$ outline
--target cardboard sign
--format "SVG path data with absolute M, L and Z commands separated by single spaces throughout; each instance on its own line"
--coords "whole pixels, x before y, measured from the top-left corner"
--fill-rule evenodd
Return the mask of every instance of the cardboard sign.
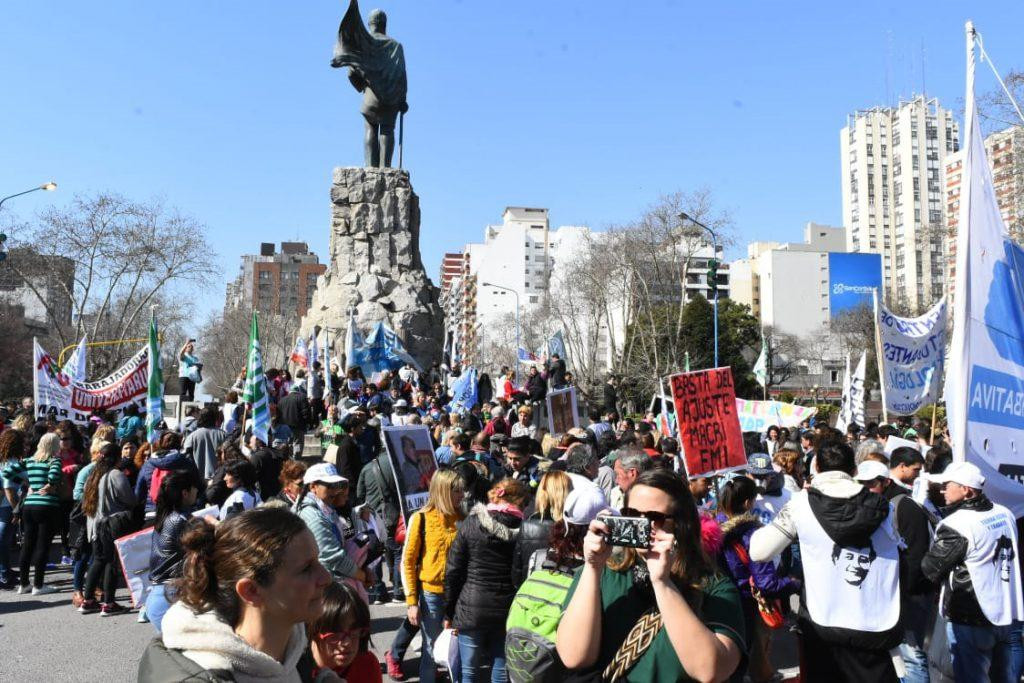
M 737 416 L 735 391 L 731 369 L 726 367 L 675 375 L 670 378 L 671 390 L 678 422 L 680 443 L 683 449 L 688 477 L 730 467 L 746 465 L 746 456 L 739 421 Z
M 396 482 L 396 487 L 400 494 L 401 508 L 408 529 L 409 515 L 427 503 L 429 495 L 429 483 L 437 468 L 437 464 L 428 428 L 423 425 L 405 425 L 383 427 L 383 439 L 390 459 Z
M 551 434 L 563 434 L 574 428 L 579 427 L 576 391 L 575 387 L 569 387 L 564 389 L 556 390 L 549 392 L 546 397 L 548 416 L 548 427 Z

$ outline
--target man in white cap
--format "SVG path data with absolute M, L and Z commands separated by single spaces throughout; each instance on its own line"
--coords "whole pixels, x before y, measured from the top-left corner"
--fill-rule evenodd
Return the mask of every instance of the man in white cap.
M 928 681 L 928 661 L 924 641 L 934 617 L 936 587 L 922 574 L 921 564 L 931 542 L 930 517 L 912 497 L 909 490 L 895 481 L 891 467 L 874 460 L 864 460 L 858 466 L 854 479 L 870 491 L 877 493 L 890 502 L 894 529 L 903 540 L 904 546 L 900 554 L 900 579 L 901 611 L 904 628 L 904 638 L 899 648 L 907 673 L 906 682 Z
M 1008 509 L 989 500 L 983 491 L 985 480 L 978 467 L 970 462 L 953 462 L 942 474 L 932 476 L 931 481 L 942 484 L 946 516 L 936 529 L 935 541 L 923 560 L 922 571 L 932 582 L 942 585 L 941 610 L 947 621 L 947 633 L 956 681 L 989 680 L 995 682 L 1018 682 L 1024 669 L 1024 647 L 1022 643 L 1022 623 L 1024 619 L 1024 606 L 1018 557 L 1019 552 L 1015 518 Z

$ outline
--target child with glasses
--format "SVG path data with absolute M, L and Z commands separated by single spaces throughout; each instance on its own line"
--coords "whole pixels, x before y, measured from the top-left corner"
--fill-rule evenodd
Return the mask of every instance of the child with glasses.
M 348 683 L 382 683 L 379 660 L 369 649 L 370 613 L 367 605 L 349 585 L 333 582 L 324 590 L 324 610 L 320 617 L 306 624 L 311 652 L 315 664 L 314 679 L 319 680 L 320 673 L 326 669 L 332 671 Z

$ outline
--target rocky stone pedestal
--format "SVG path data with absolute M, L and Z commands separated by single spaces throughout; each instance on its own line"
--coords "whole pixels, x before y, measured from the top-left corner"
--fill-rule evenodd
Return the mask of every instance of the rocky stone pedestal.
M 339 350 L 350 307 L 354 306 L 357 324 L 365 335 L 376 322 L 383 321 L 396 331 L 408 350 L 425 368 L 440 360 L 443 341 L 443 315 L 438 302 L 438 291 L 424 271 L 419 250 L 420 213 L 418 196 L 413 192 L 408 171 L 390 168 L 339 167 L 334 169 L 331 196 L 330 266 L 318 281 L 311 305 L 301 324 L 302 334 L 307 335 L 316 326 L 331 328 L 338 336 Z

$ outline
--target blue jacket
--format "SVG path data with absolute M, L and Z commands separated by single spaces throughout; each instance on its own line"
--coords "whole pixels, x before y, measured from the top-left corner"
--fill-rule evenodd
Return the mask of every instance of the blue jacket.
M 799 582 L 787 576 L 781 576 L 773 562 L 756 562 L 749 560 L 750 539 L 754 532 L 762 526 L 757 517 L 751 513 L 724 520 L 721 524 L 723 534 L 722 547 L 722 554 L 726 571 L 733 580 L 744 599 L 752 599 L 749 582 L 749 578 L 753 575 L 754 583 L 766 598 L 780 598 L 799 591 Z M 747 551 L 748 563 L 743 563 L 734 547 L 737 542 Z
M 198 474 L 194 460 L 177 450 L 157 452 L 144 463 L 140 471 L 135 488 L 135 495 L 138 500 L 145 500 L 147 509 L 155 507 L 149 497 L 149 492 L 155 469 L 168 470 L 176 470 L 193 469 Z

